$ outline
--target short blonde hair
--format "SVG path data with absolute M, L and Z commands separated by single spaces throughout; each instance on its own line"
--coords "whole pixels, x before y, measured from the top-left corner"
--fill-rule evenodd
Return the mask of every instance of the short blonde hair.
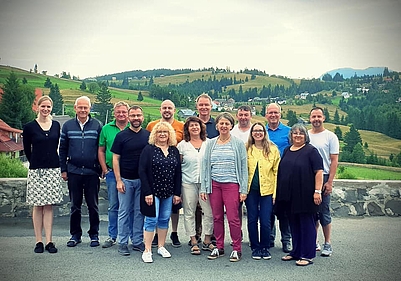
M 167 129 L 169 133 L 168 141 L 168 145 L 171 146 L 175 146 L 177 145 L 176 134 L 172 126 L 167 122 L 158 122 L 153 128 L 150 134 L 148 143 L 152 145 L 155 145 L 156 143 L 156 137 L 157 131 L 159 131 L 161 129 Z
M 124 106 L 128 109 L 127 110 L 130 108 L 129 104 L 124 101 L 120 101 L 116 103 L 115 104 L 113 108 L 114 109 L 118 108 L 116 107 Z

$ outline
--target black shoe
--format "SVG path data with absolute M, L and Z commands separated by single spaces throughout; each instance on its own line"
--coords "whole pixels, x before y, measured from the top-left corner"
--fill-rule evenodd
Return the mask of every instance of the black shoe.
M 158 235 L 157 232 L 154 236 L 152 243 L 152 246 L 153 248 L 158 247 Z
M 99 240 L 98 235 L 90 235 L 91 242 L 90 243 L 90 247 L 95 247 L 100 246 L 100 244 Z
M 170 238 L 172 241 L 172 246 L 175 247 L 181 247 L 181 242 L 179 240 L 177 232 L 172 232 L 170 236 Z
M 44 244 L 41 242 L 37 242 L 39 243 L 36 243 L 34 250 L 35 253 L 43 253 L 44 251 Z
M 58 251 L 58 250 L 55 246 L 53 242 L 49 242 L 45 247 L 45 251 L 46 250 L 50 253 L 57 253 Z
M 123 256 L 127 256 L 130 255 L 129 249 L 128 248 L 126 244 L 120 244 L 118 248 L 118 253 Z
M 282 249 L 284 253 L 290 253 L 292 249 L 291 245 L 288 241 L 287 243 L 283 243 L 282 245 Z
M 73 235 L 67 243 L 67 247 L 73 247 L 78 246 L 76 245 L 82 242 L 81 238 L 75 237 Z

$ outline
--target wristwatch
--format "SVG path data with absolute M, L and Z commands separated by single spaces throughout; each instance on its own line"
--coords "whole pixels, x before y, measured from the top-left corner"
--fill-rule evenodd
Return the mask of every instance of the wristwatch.
M 323 192 L 320 190 L 315 189 L 315 193 L 321 194 Z

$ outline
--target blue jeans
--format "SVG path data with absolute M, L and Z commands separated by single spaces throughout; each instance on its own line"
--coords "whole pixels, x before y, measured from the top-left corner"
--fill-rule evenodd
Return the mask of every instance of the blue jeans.
M 169 197 L 165 199 L 161 199 L 155 196 L 154 197 L 154 202 L 156 210 L 156 217 L 151 217 L 145 216 L 144 229 L 144 230 L 148 232 L 153 232 L 156 228 L 156 224 L 159 229 L 168 229 L 170 217 L 171 216 L 173 200 L 173 196 Z
M 268 249 L 270 244 L 270 239 L 271 223 L 270 223 L 273 207 L 272 195 L 261 196 L 259 191 L 250 190 L 250 191 L 245 202 L 247 209 L 248 225 L 248 229 L 249 237 L 252 249 L 260 249 L 264 248 Z M 258 228 L 258 221 L 260 225 L 260 235 Z
M 108 211 L 108 234 L 112 239 L 116 240 L 118 232 L 117 226 L 118 224 L 118 210 L 119 206 L 118 193 L 116 186 L 116 181 L 115 176 L 113 170 L 109 170 L 109 172 L 105 175 L 107 188 L 108 192 L 108 200 L 109 204 Z
M 119 207 L 118 214 L 118 232 L 119 244 L 128 244 L 129 235 L 131 236 L 132 244 L 137 245 L 143 243 L 143 233 L 144 217 L 140 211 L 140 203 L 141 183 L 139 179 L 132 180 L 121 178 L 125 186 L 125 193 L 118 192 Z

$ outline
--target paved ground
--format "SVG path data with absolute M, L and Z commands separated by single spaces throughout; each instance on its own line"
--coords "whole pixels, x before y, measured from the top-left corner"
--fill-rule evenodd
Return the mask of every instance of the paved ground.
M 268 261 L 253 261 L 247 239 L 243 244 L 243 259 L 237 263 L 230 263 L 228 259 L 231 249 L 226 238 L 226 256 L 214 261 L 206 260 L 207 251 L 200 256 L 191 256 L 187 245 L 183 243 L 182 248 L 172 248 L 170 244 L 166 246 L 172 255 L 172 259 L 164 259 L 154 253 L 154 264 L 142 263 L 140 252 L 133 252 L 127 257 L 119 256 L 116 246 L 106 249 L 89 247 L 89 238 L 83 236 L 83 243 L 74 248 L 65 247 L 69 237 L 67 217 L 54 218 L 54 240 L 60 252 L 56 254 L 34 254 L 33 249 L 35 244 L 31 220 L 26 218 L 0 218 L 0 280 L 25 280 L 83 280 L 87 281 L 112 280 L 309 280 L 400 280 L 401 218 L 378 217 L 360 218 L 334 218 L 333 223 L 333 242 L 334 252 L 331 258 L 316 257 L 314 264 L 306 267 L 297 267 L 294 262 L 284 262 L 279 259 L 283 256 L 280 247 L 271 248 L 272 259 Z M 107 228 L 107 218 L 102 217 L 100 232 L 102 242 L 106 238 Z M 184 234 L 181 221 L 179 233 L 182 242 L 188 241 Z M 84 229 L 88 228 L 87 219 L 83 218 Z M 246 233 L 246 220 L 244 220 L 244 233 Z M 279 247 L 279 237 L 275 244 Z

